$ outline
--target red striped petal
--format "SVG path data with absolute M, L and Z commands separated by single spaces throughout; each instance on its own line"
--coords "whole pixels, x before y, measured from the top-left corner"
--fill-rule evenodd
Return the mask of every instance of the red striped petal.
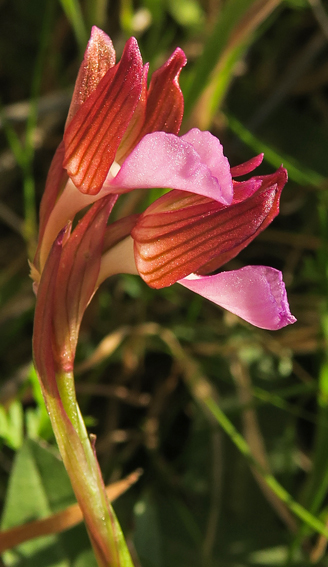
M 140 139 L 140 133 L 145 121 L 147 100 L 147 80 L 149 65 L 145 64 L 143 71 L 142 88 L 140 97 L 128 127 L 123 137 L 120 145 L 117 151 L 115 159 L 121 165 L 136 145 Z
M 66 127 L 77 111 L 96 88 L 101 80 L 109 69 L 115 65 L 116 54 L 111 40 L 106 33 L 105 33 L 94 25 L 91 31 L 91 35 L 84 54 L 84 58 L 78 73 L 66 123 Z
M 183 208 L 174 209 L 174 199 L 181 199 L 180 192 L 176 191 L 164 196 L 144 212 L 131 234 L 135 241 L 135 258 L 138 271 L 147 284 L 152 287 L 159 288 L 168 286 L 192 273 L 204 273 L 218 268 L 235 256 L 255 238 L 274 218 L 278 214 L 280 193 L 286 181 L 286 172 L 281 168 L 274 174 L 263 178 L 262 187 L 250 197 L 239 203 L 226 206 L 206 198 L 192 195 L 182 198 Z
M 116 158 L 121 164 L 137 144 L 146 134 L 158 131 L 177 134 L 179 132 L 182 120 L 184 107 L 183 95 L 179 85 L 179 77 L 182 67 L 185 66 L 187 61 L 184 52 L 178 47 L 163 66 L 153 73 L 150 83 L 149 90 L 144 90 L 144 97 L 141 97 L 142 104 L 139 103 L 140 108 L 137 108 L 139 114 L 137 124 L 134 125 L 130 136 L 125 135 Z
M 124 134 L 128 126 L 141 94 L 143 70 L 142 61 L 137 42 L 133 37 L 126 44 L 120 63 L 113 68 L 109 69 L 96 88 L 77 112 L 66 129 L 64 134 L 65 152 L 64 166 L 73 182 L 83 193 L 96 194 L 100 191 Z
M 179 77 L 182 67 L 185 66 L 187 61 L 184 52 L 178 47 L 165 64 L 153 73 L 148 93 L 145 123 L 140 135 L 139 139 L 148 133 L 159 131 L 178 134 L 182 121 L 184 106 L 184 102 L 182 92 L 179 85 Z

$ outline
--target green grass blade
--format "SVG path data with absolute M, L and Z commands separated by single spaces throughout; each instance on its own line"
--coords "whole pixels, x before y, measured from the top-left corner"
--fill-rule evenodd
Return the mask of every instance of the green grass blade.
M 86 2 L 87 24 L 90 29 L 92 25 L 96 25 L 101 28 L 105 27 L 106 19 L 106 15 L 108 4 L 108 0 L 89 0 Z
M 78 0 L 59 0 L 67 17 L 72 26 L 78 44 L 80 49 L 81 54 L 83 54 L 88 39 L 88 35 L 82 12 L 81 7 Z
M 254 457 L 248 443 L 221 409 L 216 399 L 217 395 L 215 390 L 210 382 L 193 359 L 184 350 L 173 334 L 167 329 L 163 329 L 158 326 L 157 331 L 157 335 L 169 348 L 181 366 L 186 383 L 192 396 L 205 412 L 210 419 L 214 419 L 222 428 L 239 451 L 260 476 L 266 484 L 272 491 L 286 506 L 290 511 L 310 528 L 328 539 L 328 528 L 316 517 L 308 510 L 298 503 L 276 479 L 273 475 L 264 469 L 261 465 Z M 156 329 L 154 328 L 151 333 Z
M 301 185 L 311 185 L 321 188 L 326 181 L 324 177 L 309 168 L 301 166 L 293 157 L 283 155 L 259 139 L 254 135 L 236 118 L 234 116 L 225 114 L 228 126 L 237 136 L 240 140 L 257 153 L 264 152 L 265 158 L 270 164 L 277 168 L 283 163 L 287 170 L 290 179 Z
M 203 401 L 211 413 L 224 430 L 234 444 L 247 460 L 252 467 L 259 473 L 268 486 L 281 501 L 285 503 L 289 510 L 312 529 L 328 538 L 328 528 L 319 520 L 301 505 L 293 499 L 293 498 L 271 474 L 267 473 L 253 457 L 249 446 L 243 437 L 236 429 L 232 423 L 222 411 L 218 405 L 211 396 L 207 396 Z
M 224 51 L 229 41 L 231 34 L 254 1 L 255 0 L 231 0 L 226 2 L 220 13 L 211 35 L 208 40 L 201 55 L 198 60 L 193 71 L 189 77 L 188 83 L 184 85 L 185 109 L 185 115 L 188 116 L 202 92 L 208 83 L 210 75 Z

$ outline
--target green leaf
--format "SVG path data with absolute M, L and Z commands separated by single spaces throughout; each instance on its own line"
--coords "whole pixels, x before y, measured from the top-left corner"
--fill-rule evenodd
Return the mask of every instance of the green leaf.
M 81 54 L 83 54 L 88 38 L 88 34 L 86 28 L 80 4 L 78 0 L 60 0 L 61 3 L 67 17 L 73 28 L 77 42 L 80 48 Z
M 10 405 L 7 412 L 3 406 L 0 406 L 0 436 L 8 446 L 15 450 L 16 450 L 22 445 L 23 439 L 23 411 L 22 406 L 20 401 L 14 400 Z
M 72 489 L 66 472 L 62 463 L 53 451 L 31 440 L 26 440 L 22 447 L 16 456 L 11 476 L 1 525 L 2 529 L 8 529 L 26 522 L 40 519 L 65 508 L 75 501 Z M 6 567 L 14 566 L 25 567 L 71 567 L 77 561 L 78 567 L 90 567 L 96 565 L 87 554 L 85 561 L 83 558 L 85 553 L 90 547 L 84 527 L 81 525 L 62 534 L 41 537 L 26 542 L 3 554 L 3 560 Z
M 31 385 L 34 399 L 37 405 L 37 408 L 29 408 L 26 412 L 26 424 L 27 436 L 32 439 L 44 439 L 48 441 L 53 439 L 53 433 L 50 420 L 42 394 L 38 378 L 33 364 L 32 364 L 29 372 L 28 379 Z
M 134 509 L 135 515 L 135 527 L 134 540 L 138 554 L 142 563 L 143 567 L 163 567 L 163 552 L 162 545 L 163 545 L 158 515 L 158 511 L 151 497 L 148 495 L 141 500 L 136 504 Z

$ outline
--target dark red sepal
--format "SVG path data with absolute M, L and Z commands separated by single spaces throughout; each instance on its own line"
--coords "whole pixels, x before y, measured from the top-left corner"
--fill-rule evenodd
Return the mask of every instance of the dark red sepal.
M 184 102 L 182 92 L 179 83 L 179 77 L 182 67 L 186 65 L 187 59 L 182 49 L 177 48 L 165 64 L 152 74 L 147 98 L 146 115 L 144 125 L 140 134 L 140 138 L 149 133 L 157 131 L 162 131 L 170 133 L 178 134 L 182 121 L 184 106 Z

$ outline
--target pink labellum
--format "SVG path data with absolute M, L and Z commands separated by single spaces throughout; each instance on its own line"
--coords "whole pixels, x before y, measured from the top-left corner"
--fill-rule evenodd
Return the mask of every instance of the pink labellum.
M 223 153 L 223 148 L 219 140 L 209 132 L 203 132 L 196 128 L 194 128 L 181 137 L 182 140 L 188 142 L 196 151 L 202 162 L 206 164 L 214 178 L 218 180 L 221 190 L 224 204 L 231 204 L 233 196 L 233 192 L 232 175 L 230 171 L 230 165 L 228 160 Z
M 78 110 L 96 88 L 101 80 L 109 69 L 115 65 L 116 55 L 112 42 L 108 35 L 94 25 L 91 31 L 91 35 L 84 54 L 84 58 L 81 64 L 76 81 L 68 114 L 66 125 L 69 123 Z
M 225 206 L 215 201 L 192 195 L 182 198 L 183 208 L 173 208 L 174 198 L 180 198 L 178 191 L 167 194 L 151 205 L 141 216 L 132 232 L 135 243 L 136 266 L 142 278 L 152 287 L 159 288 L 168 286 L 192 273 L 208 273 L 217 269 L 235 256 L 272 222 L 279 210 L 279 199 L 283 185 L 276 183 L 280 175 L 280 171 L 263 179 L 261 188 L 249 198 L 230 206 Z
M 210 134 L 211 140 L 207 139 L 207 153 L 202 150 L 198 153 L 199 145 L 195 144 L 196 148 L 182 137 L 162 132 L 155 132 L 144 137 L 124 162 L 115 178 L 108 177 L 104 185 L 104 189 L 109 192 L 124 193 L 136 188 L 152 188 L 156 187 L 177 189 L 194 193 L 208 197 L 225 204 L 230 204 L 232 199 L 232 180 L 227 174 L 225 158 L 222 158 L 218 140 Z M 222 171 L 212 165 L 215 161 L 215 155 L 222 164 Z
M 287 298 L 286 291 L 281 272 L 272 268 L 263 266 L 247 266 L 239 270 L 221 273 L 211 276 L 190 276 L 179 281 L 180 284 L 240 317 L 251 324 L 263 329 L 272 330 L 277 330 L 297 320 L 291 315 Z
M 131 38 L 126 45 L 120 63 L 114 67 L 108 70 L 97 86 L 77 112 L 67 127 L 64 134 L 65 152 L 64 166 L 73 182 L 83 193 L 96 194 L 100 191 L 124 134 L 128 126 L 141 94 L 142 86 L 143 67 L 138 45 L 135 39 Z

